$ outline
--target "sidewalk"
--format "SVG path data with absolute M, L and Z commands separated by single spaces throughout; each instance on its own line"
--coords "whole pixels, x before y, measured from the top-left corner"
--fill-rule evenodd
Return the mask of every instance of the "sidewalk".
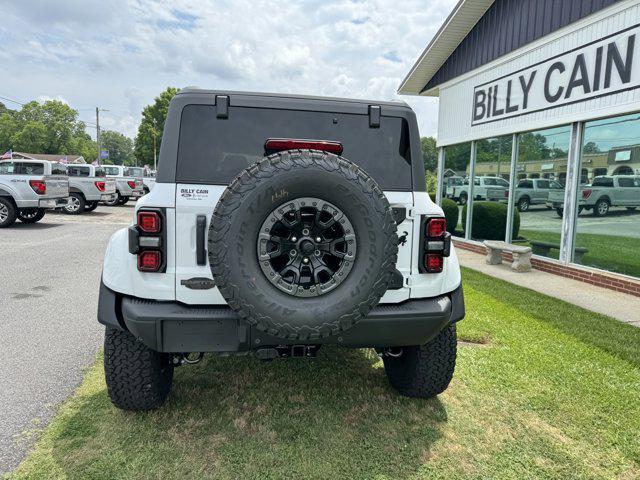
M 466 267 L 506 281 L 573 304 L 586 309 L 612 317 L 624 323 L 640 327 L 640 301 L 638 297 L 618 292 L 534 269 L 529 272 L 521 273 L 511 270 L 509 262 L 504 262 L 500 265 L 489 265 L 485 263 L 485 255 L 459 248 L 456 251 L 461 265 Z

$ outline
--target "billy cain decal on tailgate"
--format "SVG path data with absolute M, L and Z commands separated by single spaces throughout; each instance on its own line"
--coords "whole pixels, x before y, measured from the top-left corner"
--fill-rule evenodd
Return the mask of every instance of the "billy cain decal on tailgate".
M 640 63 L 634 59 L 636 36 L 640 31 L 640 26 L 637 25 L 623 31 L 546 60 L 516 72 L 478 86 L 474 88 L 472 125 L 478 125 L 545 110 L 640 87 Z

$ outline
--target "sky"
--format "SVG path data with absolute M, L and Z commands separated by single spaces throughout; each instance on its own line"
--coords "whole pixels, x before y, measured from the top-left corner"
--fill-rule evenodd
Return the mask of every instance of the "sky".
M 0 96 L 23 102 L 33 100 L 60 99 L 77 109 L 82 120 L 95 123 L 95 106 L 110 110 L 101 114 L 100 126 L 134 137 L 139 123 L 141 110 L 167 86 L 241 90 L 365 98 L 376 100 L 403 99 L 416 110 L 421 136 L 435 135 L 437 127 L 437 99 L 421 97 L 399 97 L 396 93 L 399 84 L 454 6 L 457 0 L 376 0 L 366 1 L 344 0 L 256 1 L 128 0 L 0 0 L 0 64 L 3 70 L 0 80 Z M 1 99 L 10 109 L 18 106 Z

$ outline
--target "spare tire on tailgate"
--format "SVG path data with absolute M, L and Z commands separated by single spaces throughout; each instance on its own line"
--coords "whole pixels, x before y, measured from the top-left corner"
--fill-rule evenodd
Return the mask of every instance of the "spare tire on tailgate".
M 310 340 L 331 336 L 349 328 L 368 314 L 386 291 L 397 260 L 397 245 L 396 226 L 389 203 L 376 182 L 358 166 L 342 157 L 323 152 L 310 150 L 289 150 L 268 156 L 242 171 L 230 184 L 216 205 L 209 230 L 209 259 L 215 283 L 228 304 L 242 318 L 262 331 L 286 339 Z

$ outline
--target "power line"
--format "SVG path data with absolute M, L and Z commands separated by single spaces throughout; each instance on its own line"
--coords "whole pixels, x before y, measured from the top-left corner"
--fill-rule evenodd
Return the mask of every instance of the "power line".
M 18 105 L 23 106 L 26 104 L 21 102 L 20 102 L 7 97 L 1 96 L 0 94 L 0 99 L 6 100 L 7 101 L 18 104 Z

